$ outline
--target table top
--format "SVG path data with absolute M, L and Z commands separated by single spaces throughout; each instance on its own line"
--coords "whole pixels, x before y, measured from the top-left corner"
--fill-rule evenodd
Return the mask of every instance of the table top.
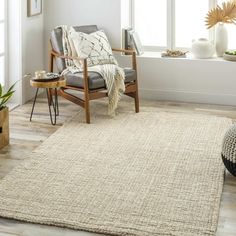
M 30 80 L 30 84 L 32 87 L 39 88 L 57 88 L 66 86 L 66 79 L 62 78 L 57 78 L 59 79 L 55 79 L 53 80 L 47 81 L 43 79 L 35 81 L 36 80 L 32 79 Z

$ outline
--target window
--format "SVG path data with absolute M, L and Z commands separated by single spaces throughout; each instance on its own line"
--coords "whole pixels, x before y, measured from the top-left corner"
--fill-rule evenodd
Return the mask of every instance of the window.
M 207 30 L 205 23 L 205 18 L 209 9 L 219 4 L 221 5 L 224 0 L 200 0 L 196 1 L 184 0 L 131 0 L 131 25 L 138 33 L 145 50 L 179 49 L 183 49 L 190 48 L 193 39 L 202 38 L 208 38 L 212 41 L 214 38 L 214 29 Z M 236 27 L 232 23 L 227 25 L 229 36 L 229 48 L 236 47 Z
M 167 8 L 167 1 L 153 0 L 148 0 L 148 4 L 147 5 L 147 0 L 135 0 L 134 3 L 134 26 L 136 30 L 140 34 L 141 40 L 144 45 L 155 46 L 155 45 L 166 46 L 167 36 L 167 13 L 165 9 Z
M 5 32 L 6 32 L 5 12 L 6 6 L 6 1 L 4 0 L 0 0 L 0 83 L 4 85 L 5 83 L 5 67 L 6 47 L 5 42 L 6 42 L 5 38 L 6 36 Z
M 175 44 L 174 46 L 178 48 L 191 47 L 191 44 L 193 39 L 204 38 L 208 38 L 209 36 L 208 30 L 206 28 L 204 20 L 209 8 L 208 1 L 206 0 L 199 0 L 195 1 L 187 0 L 175 0 L 175 38 L 174 35 L 175 40 Z

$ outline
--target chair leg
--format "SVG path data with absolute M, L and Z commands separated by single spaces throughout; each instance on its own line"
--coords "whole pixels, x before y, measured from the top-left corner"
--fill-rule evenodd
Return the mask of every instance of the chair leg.
M 135 98 L 134 96 L 135 102 L 135 112 L 138 113 L 139 113 L 139 98 L 138 91 L 135 92 Z
M 89 103 L 90 99 L 89 90 L 88 73 L 87 66 L 87 60 L 85 60 L 87 59 L 83 60 L 83 64 L 84 70 L 83 69 L 84 85 L 84 104 L 86 119 L 86 123 L 89 124 L 90 124 L 90 110 Z
M 87 107 L 85 107 L 86 123 L 89 124 L 90 124 L 90 114 L 89 103 Z
M 89 100 L 87 99 L 85 99 L 85 108 L 84 106 L 85 110 L 86 122 L 88 124 L 90 124 L 90 111 Z

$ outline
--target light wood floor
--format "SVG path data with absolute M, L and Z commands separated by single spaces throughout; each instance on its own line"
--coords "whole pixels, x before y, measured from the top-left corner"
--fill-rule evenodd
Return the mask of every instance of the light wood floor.
M 10 113 L 10 128 L 11 144 L 0 151 L 0 178 L 2 178 L 17 165 L 23 160 L 38 146 L 48 137 L 59 128 L 64 122 L 66 120 L 78 112 L 81 108 L 63 99 L 60 99 L 60 115 L 57 126 L 50 125 L 48 114 L 48 109 L 45 98 L 41 97 L 38 101 L 33 119 L 31 123 L 29 122 L 29 118 L 32 102 L 30 102 L 23 106 L 17 108 Z M 61 228 L 31 224 L 10 220 L 0 218 L 0 236 L 63 236 L 85 236 L 91 234 Z M 222 198 L 217 236 L 236 236 L 236 179 L 227 173 Z M 236 121 L 236 107 L 193 104 L 166 102 L 142 101 L 141 105 L 158 107 L 162 111 L 168 111 L 190 113 L 202 113 L 228 117 Z M 132 100 L 123 100 L 120 105 L 129 102 L 132 109 L 133 109 L 133 105 Z M 98 101 L 106 106 L 106 100 Z

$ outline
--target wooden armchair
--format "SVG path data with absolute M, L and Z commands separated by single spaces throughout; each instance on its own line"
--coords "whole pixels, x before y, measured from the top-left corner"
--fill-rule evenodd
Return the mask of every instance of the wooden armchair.
M 50 41 L 51 45 L 49 67 L 50 72 L 54 72 L 54 60 L 55 60 L 57 68 L 60 74 L 66 67 L 65 62 L 65 58 L 71 59 L 75 59 L 80 60 L 83 64 L 84 71 L 74 74 L 68 73 L 64 76 L 66 79 L 66 86 L 59 89 L 57 94 L 84 108 L 86 117 L 86 123 L 90 123 L 90 108 L 89 104 L 91 100 L 100 98 L 107 97 L 107 93 L 106 89 L 105 80 L 98 73 L 92 72 L 88 72 L 87 68 L 87 59 L 84 59 L 72 57 L 68 57 L 63 55 L 62 37 L 62 32 L 60 28 L 52 30 Z M 132 50 L 113 49 L 114 52 L 124 52 L 128 54 L 132 55 L 132 68 L 124 69 L 125 75 L 125 95 L 129 96 L 134 98 L 135 104 L 135 110 L 138 114 L 139 110 L 138 81 L 137 78 L 136 52 Z M 98 30 L 97 26 L 93 25 L 88 26 L 82 26 L 74 27 L 76 31 L 84 32 L 89 34 Z M 68 91 L 73 90 L 82 93 L 82 98 L 76 96 Z

